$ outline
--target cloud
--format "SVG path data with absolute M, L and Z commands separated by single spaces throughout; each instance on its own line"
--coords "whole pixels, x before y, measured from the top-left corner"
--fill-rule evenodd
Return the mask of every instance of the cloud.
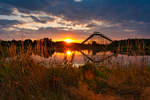
M 12 30 L 14 31 L 16 27 L 16 31 L 18 31 L 18 29 L 23 30 L 21 29 L 34 30 L 39 30 L 41 28 L 61 28 L 63 30 L 89 30 L 88 26 L 87 28 L 87 23 L 82 23 L 71 21 L 64 19 L 64 17 L 62 16 L 55 16 L 51 14 L 49 14 L 42 12 L 36 12 L 34 11 L 28 14 L 29 13 L 20 12 L 17 8 L 13 8 L 12 13 L 11 15 L 0 15 L 0 19 L 3 20 L 11 20 L 9 21 L 13 20 L 17 22 L 18 22 L 20 23 L 16 23 L 10 27 L 8 31 L 12 31 Z M 14 28 L 11 28 L 12 27 Z
M 12 32 L 12 28 L 14 32 L 14 28 L 12 26 L 16 24 L 17 24 L 21 23 L 15 20 L 0 20 L 0 30 L 3 31 L 1 30 L 6 31 L 7 31 L 11 30 Z M 16 28 L 15 32 L 17 30 Z M 1 33 L 0 32 L 0 34 L 1 34 Z
M 84 2 L 77 3 L 72 0 L 52 0 L 54 1 L 48 0 L 0 0 L 0 3 L 3 3 L 15 6 L 15 7 L 20 8 L 28 9 L 34 11 L 42 11 L 56 15 L 63 15 L 69 19 L 84 20 L 84 19 L 88 20 L 89 19 L 96 18 L 100 19 L 102 18 L 113 21 L 128 20 L 145 21 L 149 21 L 150 23 L 150 18 L 149 20 L 150 15 L 148 12 L 150 11 L 149 6 L 150 8 L 150 1 L 146 0 L 138 0 L 140 1 L 134 0 L 93 0 L 84 0 Z M 82 1 L 80 0 L 76 0 L 77 2 Z
M 14 25 L 14 27 L 22 29 L 38 30 L 41 28 L 49 28 L 47 27 L 54 28 L 61 28 L 63 30 L 89 30 L 89 29 L 86 24 L 74 24 L 73 22 L 65 20 L 60 17 L 58 18 L 56 18 L 56 19 L 52 21 L 48 21 L 44 23 L 39 22 L 41 21 L 36 21 L 35 23 L 35 21 L 30 23 L 26 23 Z
M 67 32 L 68 31 L 72 31 L 73 34 L 78 33 L 84 34 L 87 32 L 97 31 L 101 31 L 106 34 L 110 34 L 112 36 L 118 37 L 127 35 L 135 30 L 134 33 L 137 34 L 149 35 L 150 38 L 150 29 L 149 31 L 150 23 L 150 12 L 150 1 L 146 0 L 92 0 L 0 0 L 0 21 L 4 20 L 1 24 L 0 22 L 0 27 L 3 27 L 3 33 L 10 31 L 22 32 L 27 31 L 32 31 L 36 32 L 41 31 L 42 28 L 44 30 L 43 35 L 46 30 L 52 29 L 54 30 L 58 29 L 60 31 L 55 31 L 61 33 L 61 31 Z M 7 29 L 9 30 L 4 30 Z M 34 32 L 29 32 L 32 33 Z
M 82 2 L 84 0 L 73 0 L 76 2 Z
M 6 4 L 0 3 L 0 15 L 9 15 L 13 12 L 12 11 L 13 6 Z
M 15 20 L 0 20 L 0 26 L 5 26 L 12 25 L 20 22 L 17 21 Z
M 125 32 L 136 32 L 136 30 L 130 29 L 124 29 Z

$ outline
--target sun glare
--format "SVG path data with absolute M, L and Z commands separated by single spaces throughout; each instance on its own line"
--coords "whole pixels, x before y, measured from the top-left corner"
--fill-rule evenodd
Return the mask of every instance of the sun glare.
M 65 41 L 66 43 L 70 43 L 74 40 L 68 39 L 66 39 Z
M 67 55 L 71 55 L 71 51 L 69 50 L 67 50 L 66 53 Z

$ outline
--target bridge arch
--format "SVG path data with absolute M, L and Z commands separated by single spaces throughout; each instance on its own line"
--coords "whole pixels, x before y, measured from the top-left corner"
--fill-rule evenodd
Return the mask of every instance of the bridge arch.
M 95 32 L 91 35 L 80 44 L 83 44 L 89 40 L 93 37 L 95 36 L 99 36 L 111 42 L 113 42 L 113 40 L 112 40 L 106 36 L 99 32 Z

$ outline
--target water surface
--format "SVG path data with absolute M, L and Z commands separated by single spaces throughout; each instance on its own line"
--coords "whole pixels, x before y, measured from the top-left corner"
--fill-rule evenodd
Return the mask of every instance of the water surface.
M 85 63 L 90 62 L 97 64 L 106 64 L 110 66 L 115 63 L 115 64 L 117 63 L 123 65 L 121 66 L 126 66 L 132 64 L 132 65 L 135 64 L 135 66 L 140 65 L 146 64 L 150 65 L 150 56 L 148 55 L 133 56 L 129 55 L 131 56 L 124 54 L 115 54 L 110 51 L 100 52 L 92 53 L 94 52 L 89 50 L 85 50 L 79 51 L 81 50 L 75 51 L 74 51 L 67 49 L 67 50 L 59 52 L 55 52 L 51 55 L 46 57 L 35 54 L 32 54 L 33 59 L 40 63 L 44 63 L 48 65 L 49 64 L 72 64 L 76 66 L 84 65 Z

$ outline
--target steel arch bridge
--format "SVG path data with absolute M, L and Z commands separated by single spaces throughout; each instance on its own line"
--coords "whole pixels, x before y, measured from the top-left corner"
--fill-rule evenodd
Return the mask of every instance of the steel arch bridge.
M 87 41 L 91 39 L 95 36 L 99 36 L 101 38 L 106 40 L 110 42 L 110 43 L 114 41 L 112 40 L 103 34 L 99 32 L 95 32 L 86 39 L 82 42 L 80 43 L 83 44 L 87 42 Z
M 104 62 L 104 61 L 113 57 L 114 56 L 116 55 L 113 53 L 107 56 L 104 54 L 106 56 L 101 58 L 102 59 L 97 59 L 97 60 L 92 58 L 92 57 L 93 56 L 95 56 L 97 52 L 109 51 L 109 44 L 110 44 L 114 41 L 100 32 L 95 32 L 92 34 L 88 37 L 82 42 L 81 41 L 81 46 L 83 44 L 84 47 L 84 44 L 88 41 L 93 39 L 94 37 L 94 41 L 92 41 L 92 45 L 89 45 L 89 48 L 92 50 L 92 56 L 88 56 L 90 55 L 86 55 L 83 51 L 82 53 L 82 50 L 79 50 L 79 52 L 85 56 L 88 60 L 93 62 L 96 63 Z M 98 36 L 98 41 L 105 40 L 108 42 L 107 45 L 104 43 L 97 44 L 95 39 L 94 36 Z M 106 42 L 104 41 L 103 41 L 101 42 Z

